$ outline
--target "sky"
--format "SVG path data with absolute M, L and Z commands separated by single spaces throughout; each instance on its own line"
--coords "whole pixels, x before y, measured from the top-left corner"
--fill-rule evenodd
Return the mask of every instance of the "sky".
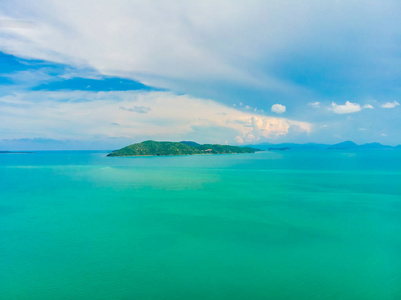
M 194 1 L 76 0 L 63 1 L 45 0 L 0 0 L 0 150 L 116 149 L 126 145 L 151 139 L 176 141 L 191 140 L 202 143 L 214 143 L 238 145 L 291 142 L 302 143 L 311 142 L 331 144 L 351 140 L 359 144 L 373 142 L 394 145 L 401 143 L 401 2 L 388 0 L 378 1 L 339 1 L 207 0 Z

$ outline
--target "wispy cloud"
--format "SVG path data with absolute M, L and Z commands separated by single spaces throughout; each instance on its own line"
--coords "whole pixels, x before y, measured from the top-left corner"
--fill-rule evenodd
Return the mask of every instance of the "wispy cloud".
M 140 113 L 145 114 L 152 110 L 151 109 L 150 107 L 142 106 L 134 106 L 131 108 L 120 107 L 121 110 L 125 110 L 126 111 Z
M 375 109 L 373 108 L 375 107 L 370 104 L 366 104 L 361 108 L 366 109 Z
M 387 102 L 381 105 L 382 108 L 385 108 L 389 109 L 394 108 L 400 105 L 397 101 L 392 101 L 394 102 Z
M 370 91 L 374 79 L 376 90 L 384 72 L 386 81 L 399 79 L 399 60 L 392 50 L 399 47 L 401 34 L 399 17 L 400 7 L 396 1 L 375 2 L 349 1 L 326 1 L 318 5 L 311 1 L 296 1 L 288 2 L 255 0 L 248 3 L 237 1 L 189 1 L 160 1 L 156 2 L 116 0 L 112 2 L 104 1 L 96 2 L 96 11 L 91 1 L 55 1 L 3 0 L 0 6 L 5 22 L 0 29 L 0 50 L 23 57 L 43 59 L 83 67 L 89 67 L 105 75 L 130 78 L 149 85 L 209 98 L 224 99 L 227 95 L 238 98 L 252 92 L 265 99 L 267 95 L 289 99 L 301 99 L 317 92 L 338 91 L 338 83 L 358 93 Z M 29 28 L 20 25 L 25 23 L 29 19 Z M 355 69 L 365 70 L 356 74 Z
M 315 108 L 319 108 L 320 106 L 320 102 L 316 101 L 317 102 L 312 102 L 308 103 L 308 105 Z
M 4 93 L 4 89 L 10 91 L 14 91 L 24 89 L 29 89 L 43 83 L 46 83 L 57 80 L 57 77 L 53 76 L 49 74 L 49 68 L 39 68 L 39 69 L 19 71 L 0 75 L 2 77 L 8 79 L 9 83 L 2 87 Z
M 4 18 L 0 18 L 0 28 L 9 28 L 13 29 L 18 28 L 23 28 L 23 29 L 35 27 L 33 22 L 15 19 Z

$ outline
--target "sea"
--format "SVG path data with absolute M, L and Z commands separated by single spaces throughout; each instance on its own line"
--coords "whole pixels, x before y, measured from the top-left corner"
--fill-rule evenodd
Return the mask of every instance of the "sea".
M 107 157 L 107 151 L 38 151 L 31 153 L 0 154 L 0 300 L 108 299 L 207 300 L 221 299 L 282 300 L 288 299 L 305 300 L 326 299 L 401 300 L 401 150 L 387 149 L 383 150 L 354 150 L 268 151 L 249 154 L 207 155 L 156 157 Z

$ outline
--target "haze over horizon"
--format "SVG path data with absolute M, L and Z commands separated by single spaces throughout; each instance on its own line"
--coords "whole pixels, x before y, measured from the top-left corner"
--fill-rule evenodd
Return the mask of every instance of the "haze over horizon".
M 375 142 L 391 145 L 401 144 L 401 49 L 401 3 L 397 1 L 368 2 L 364 1 L 251 1 L 245 2 L 221 1 L 97 1 L 3 0 L 0 4 L 0 150 L 113 149 L 144 140 L 193 140 L 200 143 L 214 143 L 239 145 L 282 142 L 334 144 L 348 140 L 361 144 Z

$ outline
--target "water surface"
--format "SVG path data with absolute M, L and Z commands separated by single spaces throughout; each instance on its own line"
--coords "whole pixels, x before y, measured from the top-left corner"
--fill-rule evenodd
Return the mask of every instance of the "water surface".
M 223 299 L 373 299 L 401 299 L 401 150 L 375 151 L 308 151 L 262 152 L 253 154 L 165 157 L 108 158 L 105 152 L 37 152 L 30 154 L 0 154 L 0 299 Z

